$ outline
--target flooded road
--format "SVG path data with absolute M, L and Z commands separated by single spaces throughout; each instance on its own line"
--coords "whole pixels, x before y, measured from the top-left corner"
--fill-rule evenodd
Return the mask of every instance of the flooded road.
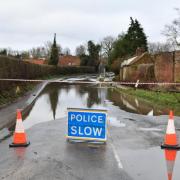
M 158 115 L 163 115 L 168 114 L 168 109 L 149 104 L 137 98 L 119 93 L 110 86 L 91 84 L 68 84 L 52 83 L 47 85 L 41 93 L 24 119 L 24 125 L 29 137 L 31 144 L 27 149 L 19 152 L 16 150 L 9 150 L 7 146 L 11 139 L 7 139 L 0 144 L 0 151 L 4 153 L 4 157 L 0 157 L 0 179 L 78 179 L 85 180 L 96 179 L 144 180 L 153 180 L 151 179 L 163 180 L 168 179 L 168 173 L 173 172 L 173 180 L 180 179 L 180 173 L 177 168 L 180 167 L 180 158 L 178 152 L 172 161 L 167 158 L 167 153 L 159 148 L 163 140 L 168 118 L 168 116 L 153 116 L 153 114 Z M 90 144 L 70 144 L 66 142 L 65 137 L 67 127 L 66 123 L 67 119 L 67 108 L 81 108 L 104 109 L 108 109 L 108 140 L 106 145 L 100 146 L 94 146 Z M 180 133 L 178 130 L 180 127 L 180 117 L 175 117 L 176 123 L 177 133 L 180 138 Z M 19 168 L 16 167 L 16 162 Z
M 121 109 L 128 112 L 138 114 L 151 116 L 156 115 L 154 116 L 161 115 L 168 115 L 169 111 L 168 107 L 159 106 L 143 101 L 143 100 L 121 92 L 121 93 L 117 92 L 113 87 L 109 86 L 104 86 L 89 84 L 74 84 L 69 85 L 65 84 L 64 85 L 56 83 L 52 83 L 47 85 L 38 98 L 35 103 L 30 112 L 25 119 L 25 128 L 28 128 L 38 123 L 57 119 L 62 118 L 67 116 L 67 107 L 76 108 L 86 108 L 99 109 L 106 108 L 110 103 L 115 108 L 119 107 Z M 71 78 L 70 81 L 74 79 Z M 114 120 L 111 122 L 114 123 Z M 116 125 L 119 126 L 119 124 Z

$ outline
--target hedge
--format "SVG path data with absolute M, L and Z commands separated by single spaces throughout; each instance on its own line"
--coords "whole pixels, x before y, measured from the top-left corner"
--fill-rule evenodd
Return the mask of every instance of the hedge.
M 94 67 L 59 67 L 46 65 L 42 65 L 32 64 L 15 58 L 3 56 L 0 56 L 0 78 L 15 79 L 35 79 L 51 75 L 66 75 L 71 74 L 95 73 L 95 71 Z M 0 91 L 8 88 L 11 87 L 12 83 L 1 81 L 0 82 Z

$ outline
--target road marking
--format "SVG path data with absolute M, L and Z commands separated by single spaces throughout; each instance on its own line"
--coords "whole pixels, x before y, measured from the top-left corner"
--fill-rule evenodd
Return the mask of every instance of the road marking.
M 119 157 L 116 149 L 114 145 L 111 143 L 111 146 L 116 160 L 118 164 L 119 169 L 123 169 L 123 166 Z
M 113 141 L 111 136 L 110 135 L 109 131 L 107 131 L 107 133 L 109 137 L 111 140 L 110 144 L 112 148 L 114 156 L 117 162 L 118 166 L 119 169 L 123 169 L 123 166 L 118 154 L 118 153 L 114 145 L 113 146 Z

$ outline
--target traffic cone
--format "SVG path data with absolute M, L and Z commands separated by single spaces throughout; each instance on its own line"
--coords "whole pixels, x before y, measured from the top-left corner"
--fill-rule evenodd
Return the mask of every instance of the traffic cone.
M 173 175 L 173 171 L 175 163 L 176 158 L 177 150 L 165 150 L 165 155 L 167 167 L 168 180 L 172 180 Z
M 177 138 L 175 130 L 174 121 L 173 113 L 174 112 L 170 111 L 168 123 L 165 137 L 164 144 L 161 145 L 161 148 L 164 149 L 176 150 L 180 150 L 180 146 L 178 145 Z
M 8 146 L 11 147 L 27 147 L 30 143 L 31 142 L 27 142 L 26 135 L 25 131 L 24 130 L 22 119 L 21 111 L 19 110 L 17 110 L 17 120 L 15 130 L 15 132 L 13 136 L 13 143 Z

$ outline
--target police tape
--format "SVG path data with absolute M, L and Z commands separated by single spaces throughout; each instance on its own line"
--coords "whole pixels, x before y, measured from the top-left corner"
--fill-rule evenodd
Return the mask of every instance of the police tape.
M 179 86 L 180 84 L 180 83 L 172 82 L 138 82 L 140 81 L 136 82 L 126 82 L 120 81 L 120 82 L 104 81 L 91 81 L 75 80 L 67 80 L 69 79 L 65 80 L 59 79 L 60 80 L 55 79 L 57 80 L 50 80 L 34 79 L 0 79 L 0 81 L 4 81 L 19 82 L 40 82 L 57 83 L 70 83 L 87 84 L 104 84 L 125 85 L 137 85 L 135 86 L 140 85 L 172 85 Z

